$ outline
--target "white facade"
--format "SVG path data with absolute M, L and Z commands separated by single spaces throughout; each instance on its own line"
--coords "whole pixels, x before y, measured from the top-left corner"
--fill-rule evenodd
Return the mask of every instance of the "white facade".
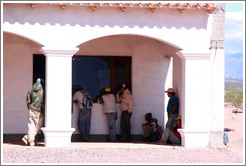
M 153 116 L 157 118 L 163 128 L 166 120 L 166 105 L 168 98 L 163 91 L 172 85 L 175 89 L 180 100 L 180 113 L 183 117 L 183 128 L 180 132 L 182 136 L 182 145 L 188 147 L 206 146 L 212 143 L 210 133 L 217 133 L 213 138 L 217 138 L 222 144 L 223 118 L 223 108 L 224 88 L 223 84 L 224 80 L 223 50 L 218 52 L 214 57 L 214 52 L 210 50 L 210 38 L 212 34 L 213 14 L 209 14 L 207 10 L 187 10 L 181 13 L 174 9 L 158 9 L 153 13 L 143 8 L 127 8 L 125 12 L 113 7 L 100 7 L 94 12 L 89 7 L 70 5 L 63 11 L 57 5 L 45 4 L 37 4 L 35 8 L 31 8 L 29 4 L 3 4 L 3 21 L 2 25 L 3 33 L 3 134 L 23 134 L 27 132 L 27 114 L 25 99 L 27 91 L 32 85 L 32 54 L 46 54 L 46 111 L 45 115 L 46 125 L 44 129 L 46 146 L 69 146 L 72 132 L 78 133 L 77 126 L 78 111 L 75 109 L 71 115 L 71 78 L 72 66 L 71 59 L 73 55 L 85 56 L 130 56 L 132 60 L 132 71 L 131 76 L 134 102 L 132 119 L 132 134 L 142 134 L 142 121 L 146 112 L 152 112 Z M 106 120 L 102 113 L 100 104 L 95 104 L 92 114 L 91 134 L 107 134 L 106 126 L 101 125 Z M 118 123 L 117 131 L 119 135 L 119 122 Z

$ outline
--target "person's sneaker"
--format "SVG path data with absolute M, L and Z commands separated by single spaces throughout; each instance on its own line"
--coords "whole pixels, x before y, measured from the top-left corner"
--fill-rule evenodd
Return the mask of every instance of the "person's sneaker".
M 26 134 L 22 139 L 23 142 L 27 145 L 28 145 L 28 141 L 27 136 Z

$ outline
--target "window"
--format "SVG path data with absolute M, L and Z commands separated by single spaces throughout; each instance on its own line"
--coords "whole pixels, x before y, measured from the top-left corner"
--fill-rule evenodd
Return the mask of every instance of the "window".
M 97 96 L 101 94 L 102 90 L 103 89 L 107 87 L 111 87 L 113 93 L 116 93 L 117 91 L 123 83 L 127 83 L 130 87 L 131 89 L 131 57 L 98 57 L 100 56 L 94 57 L 75 56 L 73 57 L 72 72 L 72 84 L 75 85 L 80 84 L 84 90 L 85 90 L 95 99 Z

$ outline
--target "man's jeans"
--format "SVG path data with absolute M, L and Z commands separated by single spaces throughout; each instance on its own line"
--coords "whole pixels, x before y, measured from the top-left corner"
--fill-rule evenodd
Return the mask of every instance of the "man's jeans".
M 109 139 L 112 141 L 116 141 L 116 126 L 115 122 L 117 118 L 117 112 L 113 112 L 115 113 L 106 113 L 107 115 L 108 123 L 109 135 Z
M 170 128 L 165 128 L 163 132 L 162 139 L 164 141 L 168 141 L 168 140 L 174 144 L 180 144 L 181 142 L 181 138 L 177 137 L 171 130 Z
M 83 139 L 88 139 L 90 134 L 91 118 L 91 110 L 89 109 L 81 109 L 79 113 L 79 130 L 81 135 Z
M 166 124 L 166 128 L 170 128 L 174 125 L 175 119 L 176 118 L 180 115 L 178 114 L 172 114 L 170 118 L 168 118 L 168 120 Z

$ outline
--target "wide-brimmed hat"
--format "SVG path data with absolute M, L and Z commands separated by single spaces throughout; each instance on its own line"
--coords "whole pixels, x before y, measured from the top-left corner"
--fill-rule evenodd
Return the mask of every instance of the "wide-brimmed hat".
M 104 92 L 105 91 L 106 92 L 110 92 L 111 90 L 111 88 L 105 88 Z
M 176 120 L 181 120 L 182 118 L 183 117 L 179 116 L 174 119 Z
M 167 93 L 171 92 L 175 93 L 175 89 L 174 88 L 170 88 L 166 91 L 164 92 L 169 92 Z

